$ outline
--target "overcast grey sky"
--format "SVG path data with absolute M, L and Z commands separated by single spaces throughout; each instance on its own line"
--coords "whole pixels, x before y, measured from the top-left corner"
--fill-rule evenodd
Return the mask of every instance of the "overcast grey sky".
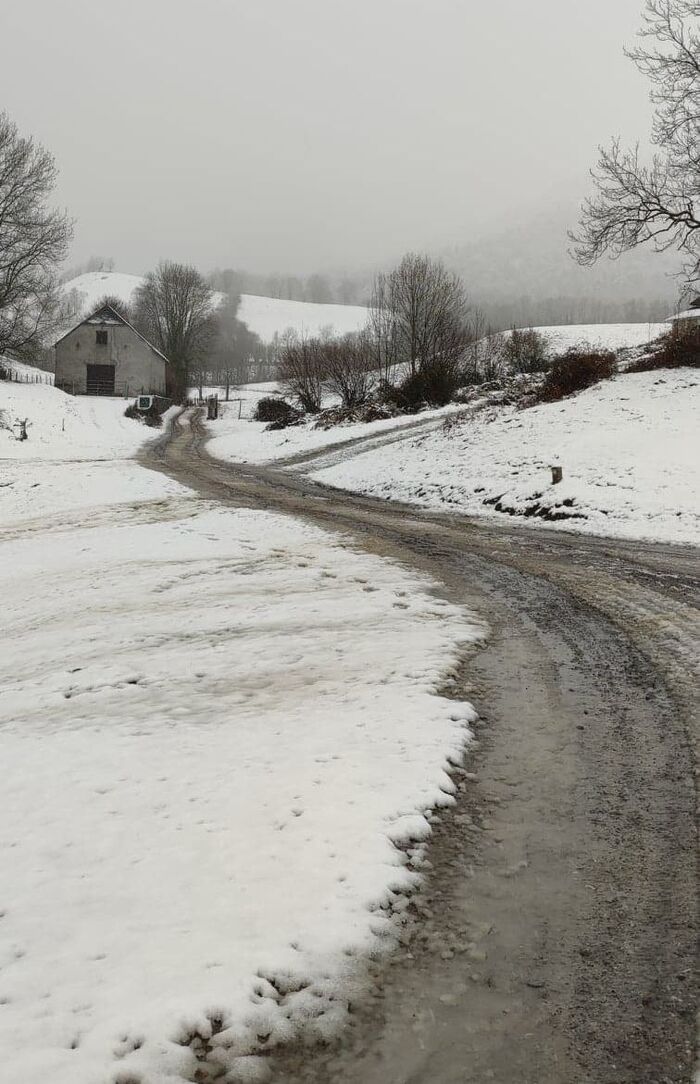
M 497 224 L 520 222 L 552 201 L 576 200 L 585 193 L 598 143 L 618 132 L 631 141 L 647 136 L 650 112 L 646 83 L 621 52 L 639 28 L 641 0 L 20 0 L 0 0 L 0 31 L 4 44 L 0 80 L 0 106 L 51 149 L 61 170 L 59 199 L 77 220 L 73 258 L 112 254 L 121 270 L 141 272 L 163 257 L 193 261 L 205 270 L 216 265 L 306 271 L 321 267 L 365 266 L 410 248 L 462 243 Z

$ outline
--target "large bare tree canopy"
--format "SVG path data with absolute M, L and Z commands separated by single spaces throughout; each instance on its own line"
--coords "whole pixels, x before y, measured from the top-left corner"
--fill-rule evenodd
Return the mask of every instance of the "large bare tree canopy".
M 675 247 L 685 255 L 685 272 L 690 283 L 700 278 L 700 2 L 696 0 L 647 0 L 639 46 L 626 52 L 651 83 L 651 99 L 655 107 L 652 140 L 658 149 L 648 165 L 642 162 L 638 148 L 625 150 L 617 139 L 607 149 L 601 148 L 599 163 L 593 175 L 598 194 L 584 203 L 578 232 L 572 235 L 575 257 L 581 264 L 591 264 L 604 254 L 615 256 L 647 242 L 662 250 Z
M 16 126 L 5 113 L 0 113 L 0 354 L 9 353 L 21 357 L 29 357 L 44 345 L 47 337 L 56 325 L 59 294 L 56 267 L 65 256 L 72 234 L 72 225 L 66 214 L 49 206 L 57 171 L 51 154 L 32 139 L 21 136 Z
M 134 322 L 140 331 L 168 358 L 173 370 L 172 394 L 179 399 L 185 393 L 190 372 L 196 369 L 211 345 L 215 332 L 215 318 L 213 312 L 213 292 L 197 269 L 192 266 L 166 261 L 159 264 L 156 270 L 147 274 L 134 296 L 133 309 Z
M 378 367 L 386 377 L 397 364 L 406 364 L 412 373 L 438 362 L 444 365 L 457 364 L 462 358 L 468 339 L 467 321 L 468 305 L 463 283 L 458 275 L 448 270 L 442 262 L 421 254 L 408 253 L 391 272 L 375 277 L 370 305 L 370 320 L 377 353 Z

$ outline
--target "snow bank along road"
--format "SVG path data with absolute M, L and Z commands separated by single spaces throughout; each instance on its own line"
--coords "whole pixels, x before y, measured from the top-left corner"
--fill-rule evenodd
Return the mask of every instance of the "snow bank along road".
M 179 1084 L 226 1077 L 227 1084 L 264 1077 L 268 1051 L 300 1034 L 318 1039 L 337 1030 L 365 972 L 365 960 L 393 947 L 423 858 L 431 811 L 454 802 L 453 771 L 462 761 L 474 712 L 444 688 L 462 645 L 482 632 L 466 614 L 433 595 L 432 582 L 299 519 L 202 500 L 192 490 L 131 460 L 35 459 L 7 434 L 0 461 L 0 594 L 4 635 L 0 675 L 0 1080 L 36 1084 Z M 33 453 L 91 455 L 90 402 L 49 389 L 57 426 L 37 411 Z M 146 431 L 113 400 L 92 433 L 101 449 L 138 446 Z M 78 441 L 58 413 L 72 405 L 82 417 Z
M 391 556 L 442 583 L 445 597 L 487 614 L 494 633 L 488 647 L 465 667 L 463 694 L 483 708 L 477 754 L 460 784 L 458 804 L 436 826 L 429 854 L 435 870 L 415 904 L 420 920 L 416 937 L 388 969 L 378 967 L 371 1007 L 358 1006 L 342 1042 L 319 1053 L 292 1050 L 276 1068 L 283 1081 L 408 1082 L 496 1081 L 500 1084 L 637 1084 L 691 1081 L 696 1011 L 697 856 L 695 780 L 698 746 L 694 709 L 699 645 L 697 551 L 691 548 L 635 543 L 496 525 L 342 493 L 277 468 L 219 463 L 207 456 L 205 433 L 196 414 L 145 454 L 142 461 L 222 502 L 288 513 L 349 533 L 369 552 Z

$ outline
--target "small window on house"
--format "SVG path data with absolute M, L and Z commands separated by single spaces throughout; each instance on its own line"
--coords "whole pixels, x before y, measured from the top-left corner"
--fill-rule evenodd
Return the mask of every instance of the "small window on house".
M 101 329 L 96 331 L 96 345 L 107 345 L 108 341 L 108 333 L 106 329 Z

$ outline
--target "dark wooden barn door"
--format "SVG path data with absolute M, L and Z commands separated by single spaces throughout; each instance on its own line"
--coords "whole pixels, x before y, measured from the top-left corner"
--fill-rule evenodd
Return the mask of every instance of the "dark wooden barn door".
M 86 391 L 88 395 L 104 395 L 113 396 L 115 392 L 115 367 L 112 365 L 88 364 L 86 378 Z

